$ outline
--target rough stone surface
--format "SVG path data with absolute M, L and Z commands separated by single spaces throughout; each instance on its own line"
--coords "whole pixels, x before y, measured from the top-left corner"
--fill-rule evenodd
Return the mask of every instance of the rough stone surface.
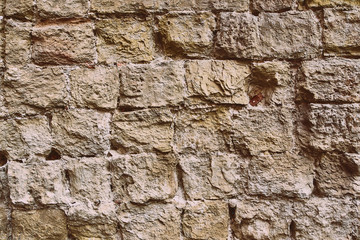
M 34 12 L 33 13 L 34 1 L 32 0 L 15 0 L 13 1 L 6 1 L 6 3 L 4 11 L 6 16 L 23 19 L 30 20 L 34 17 L 33 16 Z
M 288 10 L 293 9 L 296 5 L 297 0 L 269 0 L 265 1 L 261 0 L 254 0 L 252 3 L 252 9 L 259 12 L 265 11 L 272 12 Z
M 88 0 L 62 0 L 54 1 L 40 0 L 38 1 L 37 2 L 37 6 L 38 14 L 43 18 L 47 18 L 58 17 L 62 18 L 81 17 L 85 17 L 87 14 L 89 9 L 87 8 L 89 7 Z
M 306 4 L 310 7 L 329 7 L 346 6 L 360 6 L 360 2 L 351 0 L 305 0 Z
M 8 238 L 9 232 L 8 225 L 9 221 L 8 220 L 9 210 L 7 209 L 3 206 L 1 206 L 0 209 L 0 239 L 3 240 L 7 240 Z
M 105 224 L 101 225 L 101 224 L 92 225 L 88 224 L 84 225 L 78 225 L 74 224 L 76 225 L 69 225 L 69 229 L 70 235 L 73 238 L 80 240 L 100 240 L 104 239 L 111 240 L 116 240 L 121 239 L 120 234 L 116 225 L 117 224 L 109 224 L 105 225 Z

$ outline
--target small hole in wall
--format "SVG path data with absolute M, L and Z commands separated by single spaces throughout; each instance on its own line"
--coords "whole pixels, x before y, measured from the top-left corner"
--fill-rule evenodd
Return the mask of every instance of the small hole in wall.
M 236 207 L 233 207 L 229 205 L 228 208 L 229 208 L 229 212 L 230 220 L 235 220 L 236 216 Z
M 61 159 L 61 155 L 59 151 L 53 148 L 52 148 L 50 152 L 46 158 L 46 160 L 57 160 Z
M 295 240 L 296 238 L 296 223 L 293 221 L 291 221 L 289 228 L 290 232 L 290 236 L 292 240 Z
M 8 155 L 6 151 L 0 151 L 0 167 L 1 167 L 7 164 L 8 159 Z

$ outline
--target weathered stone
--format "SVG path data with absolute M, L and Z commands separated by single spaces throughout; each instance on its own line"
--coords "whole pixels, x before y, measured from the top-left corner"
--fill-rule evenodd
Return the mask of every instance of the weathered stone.
M 52 121 L 52 127 L 54 139 L 54 146 L 64 154 L 72 156 L 94 156 L 99 154 L 103 154 L 106 150 L 109 150 L 110 119 L 111 117 L 110 113 L 101 113 L 93 110 L 79 109 L 72 109 L 72 110 L 57 112 L 53 114 Z
M 217 153 L 207 157 L 208 156 L 182 155 L 180 157 L 180 164 L 182 172 L 182 179 L 184 188 L 184 192 L 187 197 L 192 200 L 199 200 L 206 199 L 210 200 L 217 199 L 223 199 L 233 197 L 244 193 L 247 186 L 248 176 L 247 172 L 248 166 L 248 160 L 243 158 L 239 155 L 222 153 Z
M 216 44 L 217 54 L 221 56 L 253 59 L 274 58 L 272 57 L 289 59 L 308 58 L 313 57 L 318 55 L 321 44 L 321 34 L 319 21 L 312 11 L 296 12 L 292 11 L 283 13 L 261 13 L 258 17 L 254 16 L 249 13 L 221 13 L 219 30 L 216 37 Z
M 38 0 L 36 3 L 39 16 L 43 18 L 59 17 L 64 18 L 84 17 L 87 15 L 89 8 L 88 0 L 60 0 L 54 1 L 42 0 Z
M 265 1 L 261 0 L 254 0 L 252 3 L 252 9 L 256 11 L 261 12 L 265 11 L 272 12 L 288 10 L 293 9 L 296 5 L 297 0 L 269 0 Z
M 117 225 L 115 224 L 93 224 L 95 225 L 87 224 L 83 224 L 77 225 L 76 222 L 75 225 L 70 224 L 69 227 L 69 232 L 71 237 L 78 240 L 104 240 L 102 239 L 111 240 L 117 240 L 121 239 L 120 233 L 118 233 Z
M 13 239 L 21 239 L 36 240 L 40 239 L 57 240 L 67 240 L 67 228 L 66 217 L 63 211 L 60 210 L 50 209 L 43 210 L 32 210 L 28 211 L 22 210 L 13 210 L 12 215 L 12 225 L 13 229 L 12 236 Z
M 312 161 L 294 154 L 287 153 L 281 154 L 273 154 L 266 153 L 253 157 L 249 162 L 249 167 L 248 193 L 251 195 L 259 195 L 270 196 L 279 195 L 291 197 L 307 198 L 311 195 L 313 191 L 314 165 Z
M 248 86 L 248 78 L 250 74 L 250 66 L 235 61 L 201 60 L 197 60 L 195 61 L 190 61 L 186 63 L 186 79 L 188 91 L 190 97 L 197 97 L 212 101 L 216 103 L 242 104 L 246 104 L 249 102 L 249 98 L 247 94 Z
M 212 13 L 205 12 L 207 13 L 184 15 L 173 15 L 171 14 L 159 17 L 159 32 L 162 37 L 162 41 L 167 54 L 173 56 L 188 56 L 190 57 L 207 56 L 211 54 L 213 47 L 213 32 L 216 26 L 215 17 Z
M 185 82 L 184 77 L 185 73 L 184 68 L 184 62 L 180 61 L 165 61 L 163 62 L 157 62 L 149 64 L 132 65 L 127 65 L 120 68 L 120 77 L 121 81 L 120 96 L 120 107 L 136 107 L 140 108 L 153 107 L 160 107 L 170 105 L 175 105 L 179 104 L 183 101 L 185 93 Z
M 171 145 L 174 132 L 172 125 L 173 119 L 173 114 L 168 110 L 148 109 L 150 110 L 143 110 L 131 112 L 124 112 L 116 111 L 112 120 L 112 140 L 111 140 L 113 149 L 126 153 L 126 152 L 133 153 L 154 151 L 155 150 L 163 152 L 169 152 L 173 149 Z
M 92 64 L 95 60 L 95 40 L 93 30 L 93 24 L 90 22 L 83 22 L 79 20 L 74 20 L 72 21 L 67 21 L 61 24 L 49 23 L 38 24 L 33 29 L 32 34 L 33 46 L 32 57 L 37 64 L 82 64 Z
M 34 1 L 32 0 L 15 0 L 11 1 L 6 1 L 5 9 L 4 10 L 5 14 L 7 17 L 11 17 L 23 19 L 30 20 L 34 17 Z
M 18 22 L 10 19 L 6 21 L 5 30 L 5 39 L 6 43 L 5 50 L 5 60 L 7 64 L 25 64 L 30 62 L 31 57 L 31 53 L 30 49 L 31 45 L 31 39 L 30 35 L 31 27 L 32 26 L 30 22 Z
M 360 56 L 360 13 L 358 10 L 346 11 L 340 11 L 329 9 L 325 9 L 324 12 L 325 25 L 324 32 L 325 54 L 332 56 Z
M 113 67 L 110 68 L 106 67 L 96 67 L 95 69 L 81 68 L 77 68 L 71 71 L 70 72 L 70 89 L 72 100 L 72 104 L 77 107 L 90 108 L 115 109 L 117 105 L 117 101 L 119 96 L 119 91 L 120 83 L 118 75 L 117 69 Z
M 130 205 L 119 210 L 119 217 L 122 233 L 124 239 L 141 240 L 145 239 L 150 240 L 176 240 L 180 239 L 181 210 L 177 209 L 174 204 L 152 204 L 143 206 L 139 205 Z
M 112 64 L 118 62 L 147 62 L 153 60 L 155 49 L 154 50 L 155 44 L 153 39 L 152 24 L 150 20 L 144 20 L 128 17 L 129 18 L 98 20 L 95 25 L 97 36 L 97 42 L 98 60 L 102 63 Z
M 117 155 L 111 160 L 112 178 L 112 184 L 116 199 L 121 202 L 145 203 L 151 200 L 166 200 L 171 198 L 175 195 L 176 189 L 175 172 L 176 166 L 176 162 L 174 157 L 170 155 L 162 156 L 153 154 L 143 153 L 142 154 L 130 155 Z
M 345 6 L 360 6 L 360 2 L 355 0 L 305 0 L 306 4 L 310 7 L 328 7 Z
M 204 239 L 215 240 L 228 240 L 228 229 L 229 217 L 228 206 L 226 202 L 216 201 L 205 201 L 203 202 L 188 202 L 184 210 L 182 224 L 184 236 L 186 240 L 200 240 Z
M 0 240 L 8 240 L 9 238 L 9 232 L 10 232 L 8 227 L 9 221 L 9 220 L 8 216 L 10 211 L 9 210 L 4 207 L 6 206 L 1 205 L 0 208 Z
M 65 84 L 66 78 L 62 69 L 58 67 L 38 67 L 34 65 L 27 65 L 27 66 L 19 68 L 15 66 L 9 66 L 5 74 L 4 83 L 4 101 L 10 114 L 15 113 L 36 113 L 36 110 L 41 109 L 47 109 L 59 107 L 65 107 L 67 99 L 67 92 Z

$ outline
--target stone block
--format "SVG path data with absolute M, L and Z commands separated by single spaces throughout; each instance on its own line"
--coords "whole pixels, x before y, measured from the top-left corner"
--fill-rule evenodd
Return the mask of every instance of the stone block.
M 5 4 L 5 8 L 4 10 L 5 16 L 9 17 L 22 19 L 27 20 L 32 20 L 34 17 L 34 1 L 32 0 L 15 0 L 13 1 L 6 1 Z
M 120 233 L 118 232 L 117 225 L 115 224 L 82 224 L 78 225 L 77 221 L 75 224 L 70 223 L 69 226 L 69 232 L 71 237 L 78 240 L 104 240 L 102 239 L 111 240 L 116 240 L 121 239 Z
M 262 11 L 268 12 L 272 12 L 283 11 L 293 9 L 295 8 L 297 1 L 298 0 L 269 0 L 265 1 L 261 0 L 254 0 L 252 3 L 252 9 L 258 12 L 264 12 Z
M 54 1 L 40 0 L 36 2 L 39 16 L 43 18 L 67 18 L 86 17 L 88 13 L 89 9 L 89 5 L 88 0 L 60 0 Z
M 8 223 L 9 225 L 9 220 L 8 216 L 10 213 L 9 209 L 5 209 L 7 208 L 5 206 L 1 206 L 0 209 L 0 240 L 8 240 L 10 234 L 9 233 L 9 228 Z
M 305 0 L 307 6 L 312 7 L 329 7 L 348 6 L 352 6 L 357 7 L 355 6 L 360 6 L 360 2 L 352 0 Z

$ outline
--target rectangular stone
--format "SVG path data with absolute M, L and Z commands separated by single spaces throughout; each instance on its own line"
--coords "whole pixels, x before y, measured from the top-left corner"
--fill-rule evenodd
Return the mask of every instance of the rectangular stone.
M 275 58 L 292 59 L 305 59 L 318 56 L 320 52 L 321 42 L 320 22 L 312 11 L 304 11 L 300 12 L 292 11 L 281 13 L 260 13 L 259 17 L 246 13 L 221 13 L 219 30 L 216 37 L 216 46 L 217 54 L 221 57 L 231 57 L 253 59 Z
M 43 18 L 67 18 L 86 17 L 88 13 L 89 9 L 89 5 L 88 0 L 58 0 L 54 1 L 42 0 L 37 0 L 36 4 L 39 16 Z
M 10 215 L 10 209 L 8 209 L 3 205 L 1 205 L 0 208 L 0 240 L 7 240 L 10 238 L 9 221 L 8 215 Z
M 72 64 L 92 64 L 95 60 L 95 39 L 93 31 L 93 25 L 90 21 L 74 20 L 70 20 L 58 24 L 50 22 L 40 23 L 33 28 L 32 34 L 33 46 L 32 57 L 35 63 L 42 65 Z
M 12 1 L 6 1 L 5 8 L 4 10 L 5 16 L 15 18 L 23 19 L 28 20 L 32 20 L 34 16 L 34 3 L 36 3 L 32 0 L 14 0 Z
M 324 12 L 325 25 L 324 32 L 325 54 L 331 56 L 360 56 L 360 12 L 356 10 L 343 11 L 330 9 L 325 9 Z
M 173 106 L 180 104 L 183 102 L 185 94 L 185 82 L 184 75 L 185 77 L 184 62 L 182 61 L 162 61 L 149 64 L 134 65 L 132 64 L 126 65 L 120 68 L 120 78 L 121 82 L 120 95 L 120 107 L 139 108 Z
M 307 6 L 312 7 L 329 7 L 346 6 L 360 6 L 360 2 L 356 0 L 305 0 Z
M 96 21 L 95 26 L 95 30 L 97 34 L 97 42 L 98 60 L 102 63 L 112 64 L 120 62 L 148 62 L 153 60 L 155 52 L 155 46 L 152 29 L 152 24 L 151 20 L 145 19 L 138 19 L 134 17 L 124 17 L 120 19 L 108 19 Z
M 287 10 L 294 9 L 297 3 L 297 0 L 253 0 L 252 3 L 252 9 L 258 12 L 264 12 L 262 11 L 268 12 L 272 12 L 283 11 Z
M 299 92 L 297 98 L 312 102 L 360 102 L 360 60 L 354 59 L 331 58 L 326 60 L 318 60 L 303 62 L 301 69 L 301 72 L 303 77 L 299 84 Z
M 110 240 L 117 240 L 121 239 L 121 233 L 118 229 L 117 224 L 86 224 L 79 222 L 73 222 L 75 223 L 71 223 L 68 225 L 69 231 L 69 236 L 75 239 L 84 240 L 92 239 L 97 240 L 103 239 Z

